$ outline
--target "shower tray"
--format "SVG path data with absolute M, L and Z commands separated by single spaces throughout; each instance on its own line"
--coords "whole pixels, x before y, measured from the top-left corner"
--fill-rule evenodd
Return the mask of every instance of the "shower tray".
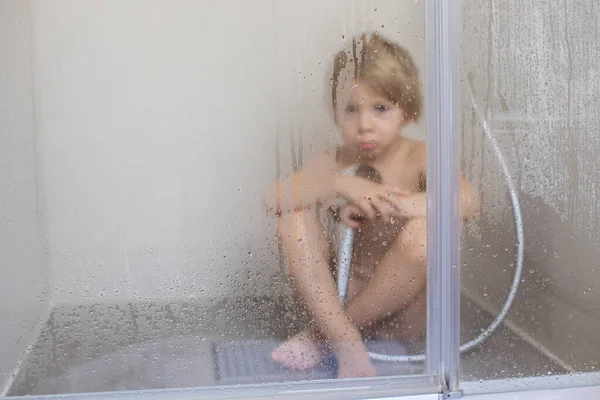
M 270 363 L 268 356 L 271 350 L 287 336 L 300 330 L 305 322 L 302 313 L 295 312 L 293 300 L 285 298 L 246 298 L 211 305 L 187 303 L 160 304 L 156 303 L 85 305 L 55 307 L 32 349 L 23 361 L 8 392 L 9 396 L 56 394 L 126 390 L 159 389 L 332 378 L 335 374 L 335 360 L 329 356 L 311 372 L 290 371 Z M 502 326 L 477 349 L 464 354 L 461 359 L 461 372 L 463 380 L 496 379 L 566 373 L 561 367 Z M 479 327 L 491 321 L 491 317 L 470 301 L 463 299 L 463 337 L 471 337 Z M 374 363 L 379 375 L 419 374 L 424 371 L 421 363 L 388 364 Z M 407 351 L 397 343 L 378 342 L 369 344 L 373 350 L 404 355 Z M 409 351 L 422 351 L 423 344 Z

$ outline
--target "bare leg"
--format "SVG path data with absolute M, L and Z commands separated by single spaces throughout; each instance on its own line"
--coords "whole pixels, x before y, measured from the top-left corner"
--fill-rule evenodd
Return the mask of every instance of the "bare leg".
M 313 332 L 317 332 L 332 345 L 332 350 L 340 365 L 338 376 L 347 377 L 374 376 L 375 371 L 370 362 L 360 333 L 348 317 L 339 303 L 334 280 L 329 267 L 329 250 L 323 230 L 317 220 L 314 210 L 304 210 L 283 216 L 279 226 L 279 237 L 284 247 L 291 281 L 297 294 L 314 319 Z M 308 332 L 304 332 L 285 343 L 273 352 L 272 358 L 291 368 L 309 368 L 319 362 L 320 354 Z
M 322 353 L 319 344 L 320 339 L 316 330 L 312 327 L 308 327 L 287 340 L 273 351 L 271 355 L 272 360 L 276 361 L 288 368 L 303 370 L 310 369 L 318 365 L 322 358 Z M 298 241 L 304 234 L 306 223 L 314 223 L 305 215 L 297 215 L 285 215 L 281 216 L 279 222 L 278 239 L 282 242 L 286 256 L 290 254 L 290 247 L 295 247 L 299 245 Z M 324 232 L 320 231 L 318 222 L 311 231 L 316 237 L 314 243 L 317 245 L 312 248 L 313 255 L 308 258 L 330 261 L 330 249 Z M 299 289 L 294 285 L 293 272 L 292 270 L 297 266 L 290 263 L 299 263 L 299 260 L 295 260 L 288 256 L 286 260 L 288 267 L 288 272 L 291 276 L 294 289 Z M 326 268 L 331 274 L 329 262 L 325 263 L 321 262 L 318 267 Z
M 417 269 L 417 276 L 413 283 L 419 285 L 419 287 L 422 281 L 422 289 L 402 310 L 391 318 L 392 324 L 383 324 L 383 333 L 387 330 L 390 334 L 390 338 L 394 338 L 406 342 L 414 342 L 422 338 L 426 332 L 426 315 L 427 311 L 426 280 L 426 223 L 425 219 L 416 219 L 409 222 L 403 231 L 399 238 L 399 251 L 405 251 L 405 262 L 413 264 Z
M 424 329 L 424 313 L 425 305 L 423 293 L 425 286 L 425 219 L 415 219 L 406 222 L 393 242 L 384 251 L 384 257 L 377 257 L 375 249 L 370 249 L 355 260 L 358 268 L 362 264 L 371 264 L 375 258 L 381 259 L 377 264 L 370 279 L 366 280 L 355 277 L 351 278 L 349 292 L 347 314 L 356 326 L 371 331 L 375 328 L 378 337 L 418 337 Z M 290 228 L 291 234 L 285 236 L 284 229 L 280 230 L 280 236 L 286 248 L 293 255 L 293 247 L 298 245 L 297 237 L 317 237 L 316 241 L 310 240 L 311 253 L 306 253 L 300 259 L 292 257 L 288 262 L 293 283 L 295 274 L 310 272 L 319 276 L 309 280 L 304 276 L 304 285 L 312 285 L 325 281 L 331 282 L 331 297 L 335 298 L 335 288 L 327 260 L 329 249 L 323 233 L 314 222 L 314 212 L 313 221 L 307 226 L 305 214 L 300 222 L 298 214 L 284 226 Z M 314 330 L 305 330 L 289 340 L 272 353 L 273 359 L 291 368 L 307 369 L 315 366 L 321 359 L 319 348 L 315 341 Z M 316 269 L 306 268 L 299 270 L 298 265 L 307 265 L 307 259 L 314 260 L 309 264 Z M 351 360 L 341 366 L 351 368 L 354 362 Z M 344 376 L 345 370 L 339 373 Z M 311 231 L 307 234 L 307 227 Z M 360 362 L 364 362 L 361 355 Z
M 385 329 L 397 327 L 395 331 L 398 337 L 417 338 L 425 328 L 425 313 L 426 305 L 424 296 L 426 280 L 425 256 L 426 252 L 426 241 L 425 218 L 410 219 L 405 223 L 381 260 L 373 267 L 373 271 L 367 282 L 362 281 L 362 285 L 357 296 L 350 302 L 347 308 L 347 313 L 355 324 L 370 333 L 381 330 L 382 325 L 390 325 Z M 362 266 L 370 261 L 364 260 L 365 256 L 360 256 Z M 365 257 L 371 257 L 373 252 Z
M 383 321 L 373 329 L 373 337 L 384 340 L 394 340 L 405 343 L 412 344 L 423 338 L 426 332 L 426 292 L 424 289 L 415 299 L 399 312 Z

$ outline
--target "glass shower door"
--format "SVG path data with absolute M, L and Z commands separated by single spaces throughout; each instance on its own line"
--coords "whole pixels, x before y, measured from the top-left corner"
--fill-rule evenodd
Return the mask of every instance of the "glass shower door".
M 598 117 L 600 80 L 597 67 L 599 59 L 598 42 L 600 9 L 595 1 L 462 1 L 461 62 L 462 98 L 462 165 L 481 195 L 481 216 L 466 226 L 462 249 L 462 342 L 466 343 L 482 333 L 489 337 L 474 350 L 463 354 L 461 360 L 462 380 L 479 382 L 473 390 L 490 390 L 598 384 L 600 353 L 598 339 L 599 320 L 598 219 Z
M 2 146 L 2 219 L 0 250 L 16 280 L 3 284 L 0 347 L 0 383 L 7 396 L 75 395 L 83 393 L 153 396 L 209 397 L 264 396 L 304 397 L 311 393 L 351 398 L 431 394 L 457 389 L 457 334 L 441 335 L 442 330 L 456 331 L 456 253 L 454 180 L 443 180 L 448 167 L 458 172 L 454 152 L 455 123 L 456 65 L 457 59 L 446 52 L 456 37 L 456 9 L 442 1 L 348 0 L 286 2 L 266 0 L 204 1 L 10 1 L 2 2 L 0 41 L 6 90 L 0 90 L 2 121 L 19 122 L 2 131 L 11 146 Z M 273 362 L 271 351 L 307 326 L 312 317 L 294 296 L 286 271 L 289 267 L 277 237 L 277 218 L 264 212 L 263 194 L 274 182 L 308 165 L 314 156 L 342 142 L 330 102 L 334 56 L 341 48 L 349 58 L 348 69 L 370 60 L 360 58 L 362 32 L 375 31 L 408 49 L 420 78 L 401 90 L 424 93 L 424 116 L 402 129 L 406 138 L 435 148 L 432 156 L 427 148 L 428 196 L 427 332 L 409 346 L 375 342 L 371 357 L 379 376 L 369 379 L 337 379 L 336 371 L 296 371 Z M 23 152 L 23 158 L 7 155 L 15 148 Z

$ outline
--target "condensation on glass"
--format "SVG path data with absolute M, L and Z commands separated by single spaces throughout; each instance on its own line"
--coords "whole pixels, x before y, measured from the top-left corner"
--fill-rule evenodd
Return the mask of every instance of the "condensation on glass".
M 463 354 L 461 364 L 463 380 L 478 380 L 544 376 L 597 371 L 600 358 L 597 332 L 600 327 L 598 311 L 600 272 L 597 267 L 599 227 L 598 222 L 598 126 L 600 76 L 598 72 L 598 5 L 590 0 L 577 2 L 536 0 L 537 1 L 461 1 L 462 23 L 462 165 L 481 195 L 482 211 L 478 219 L 465 226 L 462 250 L 462 343 L 466 342 L 490 325 L 505 303 L 512 287 L 518 283 L 518 290 L 504 324 L 476 351 Z M 518 215 L 515 211 L 515 197 L 522 217 L 523 261 L 518 263 Z M 514 185 L 513 198 L 493 141 L 485 138 L 492 133 Z M 520 264 L 523 274 L 514 278 Z
M 424 74 L 424 2 L 345 0 L 282 2 L 273 0 L 216 2 L 63 1 L 58 2 L 7 0 L 0 5 L 0 245 L 0 258 L 7 278 L 0 287 L 0 395 L 34 395 L 278 382 L 333 377 L 326 365 L 312 373 L 299 373 L 274 367 L 268 357 L 275 346 L 304 327 L 309 317 L 293 299 L 282 250 L 276 239 L 277 219 L 266 215 L 262 194 L 276 179 L 302 168 L 313 155 L 340 141 L 330 112 L 330 65 L 335 50 L 352 47 L 351 37 L 365 31 L 377 31 L 409 49 L 422 78 Z M 384 362 L 380 375 L 423 375 L 423 361 L 395 366 Z M 431 375 L 399 385 L 393 393 L 437 390 Z M 406 136 L 424 140 L 423 118 L 405 129 Z M 371 350 L 392 355 L 398 348 L 384 345 Z M 423 354 L 424 339 L 408 351 Z

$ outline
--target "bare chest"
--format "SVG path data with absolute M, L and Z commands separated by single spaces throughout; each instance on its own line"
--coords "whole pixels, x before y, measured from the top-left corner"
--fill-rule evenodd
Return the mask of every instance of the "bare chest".
M 391 186 L 405 191 L 408 193 L 417 193 L 420 189 L 421 181 L 420 166 L 414 164 L 409 162 L 398 162 L 396 163 L 379 165 L 375 162 L 373 166 L 381 175 L 383 184 Z

